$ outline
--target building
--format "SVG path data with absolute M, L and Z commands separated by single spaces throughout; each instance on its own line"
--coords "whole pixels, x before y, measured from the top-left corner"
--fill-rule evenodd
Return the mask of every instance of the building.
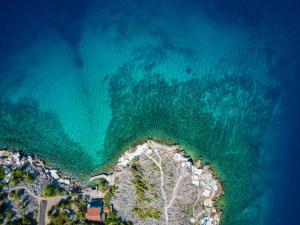
M 111 211 L 112 210 L 108 207 L 104 206 L 103 199 L 98 198 L 96 199 L 92 199 L 88 205 L 87 207 L 86 218 L 88 221 L 103 222 L 107 219 L 109 214 Z

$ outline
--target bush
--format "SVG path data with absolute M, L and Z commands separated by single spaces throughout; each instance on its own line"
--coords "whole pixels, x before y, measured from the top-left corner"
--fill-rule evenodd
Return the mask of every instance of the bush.
M 67 209 L 71 209 L 72 205 L 72 202 L 71 201 L 62 199 L 59 203 L 58 206 L 60 208 Z
M 34 181 L 34 177 L 32 175 L 25 173 L 24 178 L 24 182 L 27 184 L 32 184 Z
M 47 185 L 44 190 L 44 196 L 47 197 L 51 197 L 56 196 L 62 194 L 62 191 L 58 188 L 57 188 L 52 185 Z
M 21 197 L 20 193 L 19 193 L 15 191 L 11 191 L 9 194 L 9 197 L 14 200 L 20 200 L 21 198 Z
M 108 219 L 103 223 L 106 225 L 132 225 L 132 222 L 128 221 L 123 221 L 119 218 L 118 218 L 116 213 L 112 212 L 111 212 L 108 217 Z
M 50 225 L 55 225 L 70 224 L 71 221 L 69 217 L 66 213 L 62 213 L 60 214 L 59 214 L 55 217 L 52 218 L 50 222 Z
M 34 181 L 34 177 L 31 175 L 20 169 L 14 169 L 12 172 L 12 177 L 11 182 L 12 180 L 13 185 L 16 185 L 22 182 L 29 183 L 33 183 Z
M 104 200 L 104 204 L 105 206 L 109 206 L 110 204 L 111 198 L 113 197 L 115 190 L 116 192 L 116 187 L 114 186 L 109 186 L 108 190 L 105 196 L 104 197 L 103 202 Z
M 6 175 L 5 174 L 4 170 L 3 165 L 0 165 L 0 180 L 4 179 Z
M 159 220 L 161 216 L 161 211 L 160 209 L 151 207 L 147 208 L 142 208 L 134 207 L 132 210 L 133 213 L 135 214 L 141 219 L 151 218 Z
M 85 211 L 88 203 L 88 201 L 81 199 L 82 200 L 78 200 L 73 203 L 79 208 L 79 210 L 84 211 Z

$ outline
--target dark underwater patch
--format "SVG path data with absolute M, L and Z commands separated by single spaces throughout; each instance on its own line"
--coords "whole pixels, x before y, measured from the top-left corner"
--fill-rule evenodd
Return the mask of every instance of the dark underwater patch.
M 248 78 L 242 77 L 226 77 L 214 80 L 209 78 L 203 79 L 196 78 L 183 82 L 174 82 L 170 84 L 158 76 L 150 76 L 137 82 L 132 79 L 131 71 L 127 67 L 119 70 L 110 81 L 110 90 L 112 114 L 112 119 L 107 130 L 104 148 L 119 153 L 131 145 L 147 138 L 153 138 L 173 143 L 179 143 L 195 157 L 202 156 L 206 162 L 213 163 L 219 172 L 225 183 L 226 198 L 226 213 L 224 217 L 224 224 L 250 224 L 249 222 L 259 218 L 260 212 L 244 214 L 245 209 L 256 202 L 262 194 L 262 173 L 259 161 L 262 151 L 265 132 L 272 117 L 272 111 L 278 99 L 271 99 L 269 94 L 274 92 L 273 88 L 258 84 Z M 116 155 L 106 155 L 107 161 L 113 160 Z
M 56 30 L 61 37 L 71 46 L 69 47 L 76 49 L 81 37 L 81 23 L 89 7 L 89 1 L 75 0 L 63 0 L 41 1 L 30 0 L 26 1 L 6 0 L 0 2 L 0 25 L 1 29 L 0 46 L 1 52 L 0 59 L 4 59 L 10 55 L 15 53 L 29 46 L 36 41 L 38 37 L 47 34 L 51 30 Z
M 36 103 L 27 99 L 23 99 L 16 103 L 12 103 L 6 99 L 0 98 L 0 144 L 1 148 L 15 148 L 23 150 L 27 152 L 41 155 L 47 161 L 53 163 L 66 171 L 71 171 L 74 175 L 85 176 L 93 171 L 97 167 L 90 162 L 94 162 L 87 153 L 82 148 L 79 144 L 70 139 L 70 137 L 65 133 L 61 124 L 53 112 L 42 112 Z

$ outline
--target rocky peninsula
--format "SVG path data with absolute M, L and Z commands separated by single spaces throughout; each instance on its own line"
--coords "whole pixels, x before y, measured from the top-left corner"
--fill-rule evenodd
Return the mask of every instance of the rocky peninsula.
M 134 224 L 145 225 L 152 225 L 165 224 L 169 225 L 180 224 L 189 224 L 216 225 L 220 223 L 221 212 L 217 209 L 216 204 L 217 199 L 223 194 L 223 189 L 221 183 L 208 165 L 203 165 L 202 161 L 199 160 L 195 162 L 182 151 L 178 145 L 167 145 L 151 140 L 138 145 L 124 153 L 119 159 L 117 164 L 110 174 L 102 174 L 91 179 L 107 179 L 113 188 L 113 194 L 110 201 L 114 208 L 117 212 L 119 217 L 130 221 Z
M 1 210 L 2 214 L 0 220 L 2 224 L 120 224 L 157 225 L 162 224 L 166 225 L 183 224 L 219 225 L 221 212 L 216 205 L 217 200 L 223 195 L 223 187 L 211 168 L 200 160 L 193 162 L 178 145 L 169 145 L 149 140 L 126 151 L 119 159 L 115 167 L 111 169 L 110 173 L 101 174 L 91 177 L 88 183 L 81 182 L 44 163 L 40 158 L 14 150 L 0 150 Z

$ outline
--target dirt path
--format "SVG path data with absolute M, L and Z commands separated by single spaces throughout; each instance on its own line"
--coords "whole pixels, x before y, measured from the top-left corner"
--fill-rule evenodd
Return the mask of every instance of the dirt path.
M 42 200 L 46 200 L 47 202 L 47 204 L 45 216 L 45 224 L 49 224 L 50 223 L 50 219 L 48 217 L 48 211 L 55 205 L 59 203 L 62 199 L 65 199 L 70 196 L 56 196 L 54 197 L 42 197 L 41 196 L 40 201 Z
M 17 190 L 21 190 L 23 189 L 27 191 L 29 195 L 30 195 L 36 199 L 38 205 L 40 206 L 42 200 L 48 202 L 46 203 L 45 218 L 45 224 L 49 224 L 50 222 L 49 218 L 48 217 L 48 212 L 52 207 L 53 206 L 59 203 L 62 199 L 65 199 L 70 196 L 68 195 L 58 196 L 48 197 L 44 197 L 38 196 L 31 192 L 27 187 L 23 186 L 18 186 L 20 187 L 15 187 L 9 190 L 12 191 Z M 40 219 L 40 211 L 38 211 L 38 222 Z
M 162 166 L 162 160 L 160 155 L 158 151 L 156 150 L 154 150 L 154 151 L 157 156 L 159 160 L 160 161 L 158 161 L 151 156 L 146 152 L 146 156 L 150 159 L 156 164 L 160 171 L 161 184 L 160 187 L 162 194 L 164 202 L 164 210 L 165 214 L 166 222 L 167 225 L 169 224 L 169 219 L 168 212 L 169 208 L 171 208 L 173 203 L 177 196 L 176 196 L 178 188 L 183 177 L 183 176 L 181 173 L 180 175 L 176 182 L 171 198 L 169 202 L 167 200 L 166 194 L 164 188 L 164 172 Z

